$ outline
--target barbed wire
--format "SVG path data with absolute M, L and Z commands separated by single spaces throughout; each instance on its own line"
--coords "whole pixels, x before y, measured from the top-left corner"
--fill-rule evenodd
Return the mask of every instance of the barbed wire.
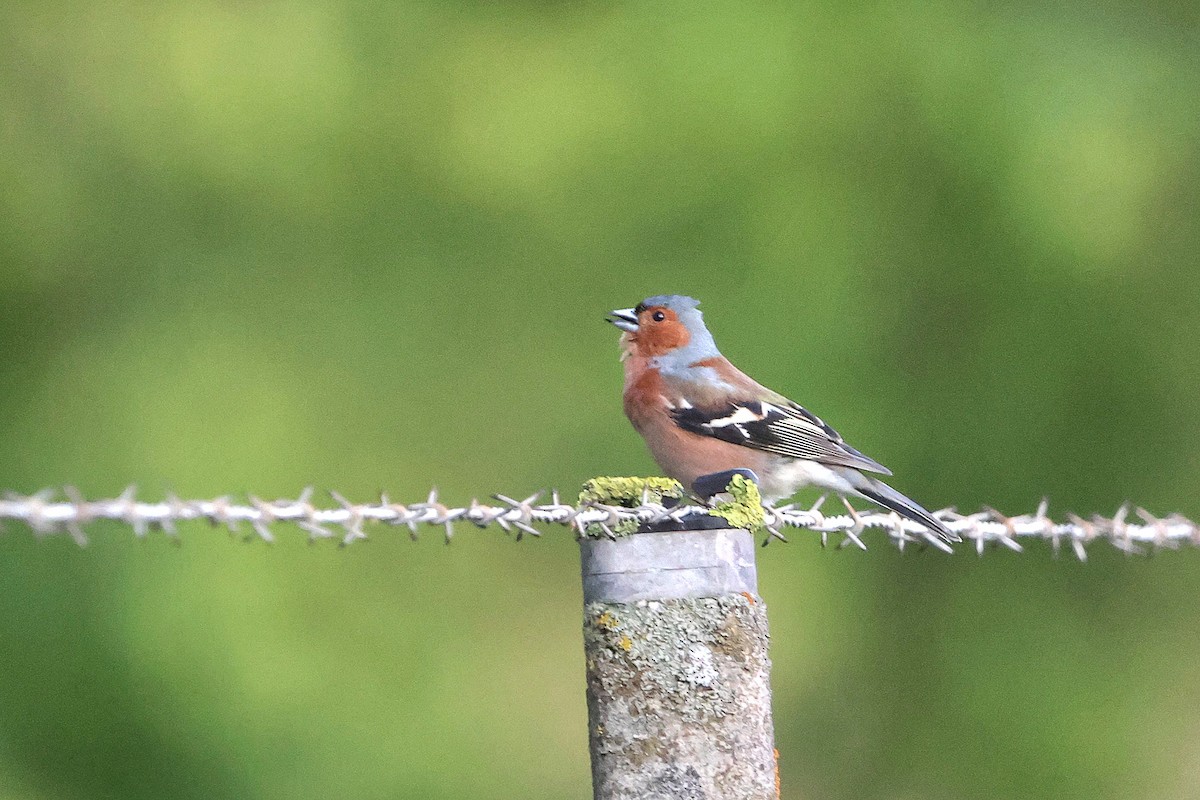
M 312 502 L 313 488 L 306 488 L 297 498 L 265 501 L 251 495 L 241 504 L 226 496 L 208 500 L 183 500 L 171 494 L 157 503 L 138 500 L 133 486 L 114 499 L 87 500 L 73 487 L 63 489 L 63 500 L 50 488 L 28 496 L 8 492 L 0 502 L 0 519 L 23 522 L 38 536 L 69 534 L 80 547 L 88 543 L 83 527 L 96 520 L 124 522 L 140 539 L 153 530 L 177 537 L 177 523 L 202 520 L 236 533 L 245 524 L 263 541 L 274 542 L 273 524 L 292 523 L 307 533 L 309 540 L 338 539 L 343 546 L 368 537 L 364 525 L 373 522 L 406 527 L 414 540 L 421 526 L 440 526 L 447 543 L 454 537 L 456 523 L 468 523 L 484 529 L 494 526 L 521 539 L 524 535 L 541 536 L 536 524 L 566 526 L 582 536 L 596 532 L 612 538 L 631 523 L 647 526 L 696 523 L 712 509 L 696 505 L 664 506 L 643 495 L 641 504 L 632 508 L 591 502 L 572 504 L 562 502 L 557 492 L 552 492 L 549 503 L 538 503 L 540 492 L 520 501 L 497 493 L 494 506 L 473 501 L 468 506 L 452 507 L 441 502 L 435 489 L 421 503 L 395 503 L 383 494 L 376 502 L 353 503 L 334 491 L 329 493 L 336 505 L 320 508 Z M 1048 540 L 1056 555 L 1066 543 L 1080 560 L 1087 560 L 1086 546 L 1101 539 L 1125 553 L 1136 554 L 1200 544 L 1200 525 L 1178 514 L 1158 518 L 1142 508 L 1122 505 L 1112 517 L 1065 515 L 1065 521 L 1057 522 L 1048 517 L 1048 502 L 1044 499 L 1034 513 L 1009 517 L 990 507 L 966 516 L 946 508 L 934 514 L 982 555 L 988 545 L 1022 552 L 1021 539 Z M 953 548 L 923 527 L 892 512 L 856 510 L 846 502 L 846 514 L 822 514 L 824 497 L 808 508 L 791 505 L 764 508 L 765 545 L 772 539 L 786 540 L 782 528 L 806 529 L 819 535 L 822 546 L 828 545 L 831 537 L 840 537 L 834 546 L 867 548 L 861 536 L 867 529 L 879 529 L 901 550 L 912 544 L 953 552 Z

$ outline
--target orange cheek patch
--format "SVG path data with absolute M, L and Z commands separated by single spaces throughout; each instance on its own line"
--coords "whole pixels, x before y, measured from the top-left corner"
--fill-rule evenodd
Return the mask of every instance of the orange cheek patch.
M 640 322 L 636 337 L 639 348 L 644 355 L 649 356 L 659 355 L 679 347 L 685 346 L 690 340 L 690 335 L 684 325 L 680 323 L 672 312 L 667 311 L 667 318 L 661 322 L 654 322 L 648 313 Z

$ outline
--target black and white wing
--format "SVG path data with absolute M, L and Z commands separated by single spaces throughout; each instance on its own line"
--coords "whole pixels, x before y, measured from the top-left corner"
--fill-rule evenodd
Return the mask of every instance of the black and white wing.
M 888 475 L 892 474 L 887 468 L 845 443 L 838 433 L 819 418 L 791 401 L 775 402 L 750 400 L 706 408 L 695 407 L 685 403 L 674 405 L 670 412 L 676 424 L 684 430 L 778 455 Z

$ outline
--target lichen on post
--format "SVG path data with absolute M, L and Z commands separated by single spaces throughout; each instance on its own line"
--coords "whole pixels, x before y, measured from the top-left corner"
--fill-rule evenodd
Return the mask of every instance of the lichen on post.
M 721 520 L 722 528 L 700 530 L 642 531 L 614 539 L 581 539 L 584 594 L 584 634 L 593 789 L 596 800 L 768 800 L 779 797 L 770 703 L 767 613 L 757 593 L 754 536 Z

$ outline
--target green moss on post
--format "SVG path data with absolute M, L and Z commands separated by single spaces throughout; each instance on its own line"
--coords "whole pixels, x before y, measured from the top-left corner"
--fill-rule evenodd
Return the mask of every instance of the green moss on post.
M 595 503 L 633 508 L 647 501 L 662 504 L 667 499 L 681 500 L 684 496 L 684 490 L 681 484 L 672 479 L 663 477 L 613 477 L 603 476 L 591 479 L 584 483 L 579 496 L 579 503 Z
M 676 480 L 663 477 L 605 477 L 592 478 L 583 484 L 579 497 L 580 504 L 592 503 L 629 508 L 635 508 L 646 502 L 662 504 L 670 500 L 683 500 L 685 490 Z M 621 537 L 636 532 L 639 526 L 638 521 L 630 519 L 610 527 L 611 533 Z M 586 537 L 607 537 L 608 533 L 598 525 L 592 524 L 582 533 Z
M 740 475 L 734 475 L 727 489 L 732 499 L 719 504 L 708 513 L 728 520 L 732 528 L 742 528 L 757 534 L 764 528 L 765 520 L 761 495 L 757 484 Z

